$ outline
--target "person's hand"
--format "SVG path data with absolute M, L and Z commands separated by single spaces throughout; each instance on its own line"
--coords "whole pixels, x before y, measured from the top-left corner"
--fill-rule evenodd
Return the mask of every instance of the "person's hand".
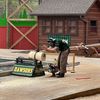
M 48 47 L 45 45 L 43 45 L 42 48 L 43 50 L 47 50 Z

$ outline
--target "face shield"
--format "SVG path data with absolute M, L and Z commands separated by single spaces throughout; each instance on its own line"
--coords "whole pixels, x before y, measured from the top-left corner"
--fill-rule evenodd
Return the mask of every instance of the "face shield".
M 56 41 L 55 39 L 51 38 L 48 40 L 48 45 L 52 47 L 55 47 Z

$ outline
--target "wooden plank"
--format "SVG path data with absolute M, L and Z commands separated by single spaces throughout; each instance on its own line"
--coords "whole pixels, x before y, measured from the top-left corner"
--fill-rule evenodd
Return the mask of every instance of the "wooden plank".
M 75 73 L 75 53 L 69 53 L 72 54 L 73 58 L 73 65 L 71 73 Z
M 24 4 L 30 11 L 31 13 L 33 10 L 29 5 L 24 2 L 26 1 L 20 0 L 23 2 L 21 3 L 25 3 Z
M 10 47 L 9 46 L 9 24 L 7 22 L 7 29 L 6 42 L 6 48 Z M 5 0 L 6 8 L 6 19 L 8 16 L 8 0 Z
M 100 47 L 100 43 L 97 43 L 93 44 L 86 45 L 84 46 L 91 47 Z
M 29 1 L 27 0 L 17 8 L 12 14 L 8 16 L 8 18 L 13 17 L 13 15 L 17 13 L 25 4 L 26 3 Z
M 8 20 L 13 21 L 36 21 L 36 19 L 24 19 L 12 18 L 13 19 L 9 18 L 8 19 Z
M 0 77 L 7 76 L 11 75 L 12 71 L 13 70 L 7 70 L 9 71 L 4 71 L 0 72 Z

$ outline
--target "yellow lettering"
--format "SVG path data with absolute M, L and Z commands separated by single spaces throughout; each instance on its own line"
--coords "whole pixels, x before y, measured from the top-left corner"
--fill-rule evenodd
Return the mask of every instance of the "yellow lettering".
M 19 71 L 20 72 L 24 72 L 24 68 L 20 68 Z
M 32 68 L 25 68 L 15 67 L 14 70 L 16 72 L 21 72 L 28 73 L 32 73 L 33 69 L 32 71 Z
M 14 71 L 17 71 L 18 67 L 16 67 L 15 66 Z

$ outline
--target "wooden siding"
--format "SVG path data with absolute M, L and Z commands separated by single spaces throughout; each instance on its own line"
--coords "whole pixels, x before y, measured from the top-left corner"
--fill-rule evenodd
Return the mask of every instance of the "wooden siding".
M 100 43 L 100 5 L 96 5 L 99 3 L 95 3 L 89 10 L 89 11 L 87 12 L 86 19 L 88 23 L 88 28 L 87 41 L 88 44 L 96 43 Z M 91 32 L 89 28 L 89 24 L 90 20 L 96 20 L 97 22 L 97 32 Z
M 7 27 L 0 27 L 0 49 L 3 48 L 3 49 L 7 48 Z
M 71 36 L 71 45 L 77 45 L 77 43 L 83 42 L 89 44 L 95 43 L 99 43 L 100 41 L 100 6 L 99 6 L 95 3 L 88 11 L 84 17 L 83 17 L 83 20 L 80 17 L 75 17 L 77 16 L 72 17 L 73 18 L 71 19 L 76 18 L 77 21 L 78 19 L 78 31 L 76 35 L 73 35 L 69 33 L 64 32 L 66 31 L 65 24 L 65 20 L 67 17 L 67 21 L 70 20 L 71 17 L 66 16 L 50 16 L 52 17 L 48 16 L 39 16 L 38 19 L 39 21 L 43 21 L 45 19 L 49 20 L 48 19 L 52 21 L 51 24 L 52 31 L 51 32 L 52 34 L 56 34 L 55 31 L 55 25 L 54 21 L 58 19 L 62 20 L 64 22 L 63 24 L 63 28 L 62 26 L 63 30 L 63 33 L 61 34 L 70 34 Z M 39 47 L 44 44 L 48 44 L 47 43 L 48 34 L 44 34 L 42 31 L 40 23 L 39 24 Z M 89 21 L 92 20 L 96 20 L 97 22 L 97 33 L 91 33 L 89 30 Z M 66 27 L 70 27 L 68 25 L 70 24 L 67 24 Z M 86 24 L 87 22 L 87 26 Z M 84 19 L 85 21 L 84 20 L 83 22 Z
M 74 35 L 73 35 L 69 33 L 70 32 L 66 33 L 65 29 L 66 30 L 67 27 L 68 29 L 68 25 L 65 25 L 65 20 L 68 21 L 69 21 L 70 18 L 73 19 L 73 16 L 72 18 L 70 17 L 71 18 L 67 17 L 51 17 L 48 16 L 44 17 L 39 17 L 38 21 L 39 20 L 40 21 L 46 19 L 50 19 L 52 22 L 52 27 L 51 25 L 52 29 L 51 35 L 52 34 L 58 34 L 54 32 L 56 31 L 54 31 L 55 29 L 54 20 L 59 19 L 63 21 L 64 23 L 63 24 L 63 28 L 62 26 L 63 30 L 63 33 L 60 34 L 67 34 L 72 35 L 71 36 L 71 45 L 77 45 L 77 43 L 84 42 L 84 34 L 85 30 L 84 32 L 85 29 L 83 20 L 82 22 L 79 17 L 74 17 L 78 23 L 77 24 L 77 28 L 78 30 L 76 34 Z M 48 44 L 47 43 L 48 34 L 43 33 L 41 27 L 40 22 L 39 25 L 39 44 L 40 46 L 39 47 L 44 44 Z
M 12 49 L 19 49 L 24 50 L 28 50 L 31 49 L 29 50 L 37 49 L 38 45 L 38 33 L 37 35 L 38 31 L 38 27 L 37 26 L 28 34 L 26 36 L 34 45 L 34 46 L 24 37 L 15 29 L 11 26 L 10 27 L 10 35 L 9 39 L 11 40 L 9 42 L 10 46 L 9 44 L 10 48 L 13 44 L 14 45 Z M 21 27 L 17 27 L 22 33 L 23 31 L 23 35 L 25 35 L 27 31 L 30 31 L 28 30 L 32 27 L 28 26 L 19 26 Z M 17 42 L 17 43 L 15 46 L 14 44 Z M 22 39 L 22 40 L 19 39 L 23 38 Z

